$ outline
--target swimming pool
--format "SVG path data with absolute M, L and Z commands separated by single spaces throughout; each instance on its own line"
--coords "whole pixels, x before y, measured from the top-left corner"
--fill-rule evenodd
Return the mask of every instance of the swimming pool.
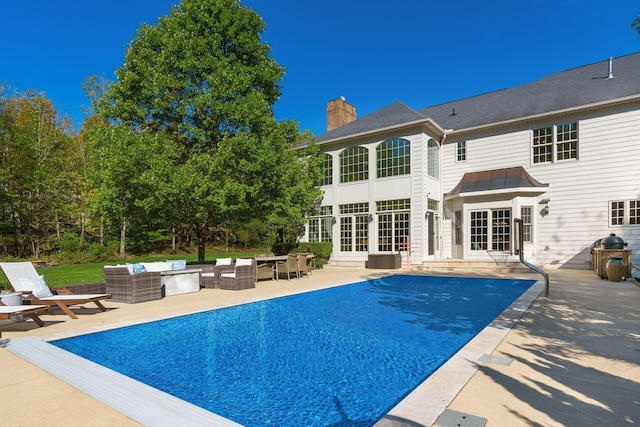
M 118 329 L 51 342 L 55 345 L 247 426 L 285 425 L 371 425 L 419 384 L 532 285 L 535 281 L 397 275 L 339 287 Z

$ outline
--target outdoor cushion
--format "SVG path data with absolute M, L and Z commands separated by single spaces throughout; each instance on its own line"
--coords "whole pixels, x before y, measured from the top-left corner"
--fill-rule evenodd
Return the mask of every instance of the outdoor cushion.
M 136 264 L 132 266 L 132 272 L 135 273 L 143 273 L 147 271 L 145 266 L 140 264 Z
M 216 265 L 231 265 L 232 263 L 232 259 L 230 258 L 219 258 L 217 259 L 216 260 Z
M 50 288 L 46 284 L 44 277 L 42 275 L 35 277 L 23 277 L 19 278 L 20 282 L 25 289 L 31 289 L 33 294 L 34 295 L 39 298 L 51 297 L 53 294 Z
M 237 259 L 236 260 L 236 267 L 243 266 L 249 266 L 253 265 L 253 260 L 251 259 L 247 259 L 239 258 Z
M 236 276 L 235 272 L 227 272 L 225 273 L 221 273 L 221 277 L 228 278 L 236 278 Z
M 167 262 L 172 264 L 172 270 L 182 270 L 186 269 L 186 259 L 184 260 L 167 260 Z

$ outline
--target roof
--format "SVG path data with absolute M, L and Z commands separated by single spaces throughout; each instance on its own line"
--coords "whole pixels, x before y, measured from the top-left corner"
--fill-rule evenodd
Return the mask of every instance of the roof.
M 327 141 L 375 130 L 387 128 L 396 125 L 400 125 L 426 119 L 424 115 L 409 107 L 401 101 L 397 101 L 389 106 L 327 132 L 316 139 L 319 142 Z
M 549 185 L 541 183 L 531 176 L 522 166 L 507 168 L 484 171 L 465 173 L 460 182 L 444 197 L 451 198 L 455 196 L 462 196 L 469 193 L 490 192 L 502 192 L 503 190 L 529 192 L 532 190 L 538 192 L 544 192 Z
M 613 78 L 608 78 L 609 69 L 607 60 L 549 75 L 535 82 L 416 110 L 401 102 L 396 103 L 321 135 L 316 139 L 319 143 L 385 128 L 391 125 L 407 124 L 419 120 L 431 120 L 444 129 L 456 131 L 482 126 L 601 103 L 640 95 L 640 52 L 615 58 L 612 62 Z

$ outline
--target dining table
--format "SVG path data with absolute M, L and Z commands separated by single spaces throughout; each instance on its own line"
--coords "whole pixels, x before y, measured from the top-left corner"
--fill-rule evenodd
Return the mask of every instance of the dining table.
M 270 263 L 273 262 L 274 264 L 275 280 L 278 280 L 278 261 L 286 261 L 289 255 L 268 255 L 266 256 L 256 256 L 255 259 L 257 265 L 260 264 Z M 315 256 L 312 254 L 308 254 L 307 256 L 312 258 Z

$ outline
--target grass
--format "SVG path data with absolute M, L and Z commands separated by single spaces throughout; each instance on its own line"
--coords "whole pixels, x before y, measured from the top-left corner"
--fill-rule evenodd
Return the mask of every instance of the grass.
M 104 283 L 103 267 L 106 265 L 115 265 L 124 261 L 118 262 L 108 262 L 77 264 L 67 264 L 48 267 L 37 268 L 37 272 L 45 277 L 46 282 L 51 288 L 93 283 Z M 125 260 L 129 263 L 163 261 L 171 259 L 186 259 L 188 264 L 197 264 L 197 254 L 186 254 L 170 255 L 163 254 L 157 255 L 140 256 Z M 216 258 L 229 257 L 235 258 L 245 256 L 254 256 L 256 252 L 239 252 L 215 252 L 207 253 L 205 257 L 205 262 L 213 262 Z M 4 274 L 0 274 L 0 289 L 11 289 Z

